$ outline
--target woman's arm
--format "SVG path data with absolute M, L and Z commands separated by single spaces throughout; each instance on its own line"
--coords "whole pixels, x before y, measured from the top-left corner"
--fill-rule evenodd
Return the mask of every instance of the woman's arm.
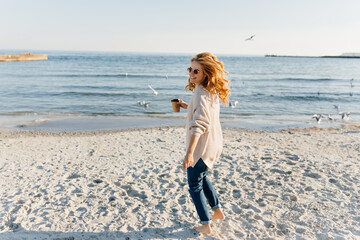
M 178 104 L 181 105 L 179 106 L 185 109 L 189 108 L 188 107 L 188 104 L 184 101 L 180 99 L 179 100 Z
M 187 152 L 183 161 L 183 169 L 187 169 L 187 168 L 192 166 L 193 162 L 194 162 L 193 155 L 194 152 L 199 139 L 199 136 L 195 135 L 191 135 L 190 140 L 189 146 Z

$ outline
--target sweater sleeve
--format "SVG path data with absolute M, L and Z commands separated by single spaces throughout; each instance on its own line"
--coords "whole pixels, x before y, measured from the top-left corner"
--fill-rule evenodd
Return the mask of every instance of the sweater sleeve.
M 203 134 L 208 130 L 210 123 L 209 107 L 209 103 L 206 95 L 199 95 L 197 101 L 194 102 L 193 117 L 193 118 L 189 125 L 191 135 L 201 136 Z

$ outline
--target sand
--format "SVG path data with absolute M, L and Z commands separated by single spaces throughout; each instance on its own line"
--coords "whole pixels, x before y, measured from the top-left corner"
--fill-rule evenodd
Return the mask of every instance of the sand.
M 210 236 L 199 235 L 192 227 L 199 221 L 189 194 L 185 171 L 180 167 L 185 151 L 185 129 L 181 127 L 169 127 L 138 130 L 88 133 L 45 134 L 0 130 L 0 239 L 216 239 L 360 239 L 360 126 L 353 125 L 335 129 L 321 129 L 289 130 L 278 132 L 256 132 L 233 130 L 224 130 L 224 149 L 221 158 L 209 174 L 218 192 L 226 218 L 223 222 L 212 222 L 213 232 Z

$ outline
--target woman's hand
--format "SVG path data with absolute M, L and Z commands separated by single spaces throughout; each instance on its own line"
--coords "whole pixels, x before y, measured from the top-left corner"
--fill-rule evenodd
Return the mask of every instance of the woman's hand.
M 192 166 L 194 162 L 193 155 L 194 152 L 199 139 L 199 136 L 195 135 L 191 135 L 190 137 L 190 141 L 189 146 L 186 153 L 185 157 L 183 161 L 183 168 L 184 170 Z
M 194 161 L 193 159 L 193 155 L 191 154 L 186 154 L 184 159 L 183 162 L 183 169 L 185 170 L 189 167 L 191 167 Z
M 188 105 L 186 102 L 180 99 L 179 98 L 178 106 L 179 104 L 181 108 L 187 109 Z

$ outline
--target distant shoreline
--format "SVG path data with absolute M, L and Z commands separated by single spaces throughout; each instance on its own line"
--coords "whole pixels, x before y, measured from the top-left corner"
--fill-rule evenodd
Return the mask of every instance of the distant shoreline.
M 47 55 L 42 54 L 40 55 L 36 55 L 29 53 L 25 53 L 27 54 L 16 54 L 18 55 L 10 54 L 0 55 L 0 62 L 6 62 L 23 61 L 37 61 L 46 60 L 48 59 Z
M 356 59 L 360 58 L 360 56 L 340 56 L 342 55 L 338 56 L 303 56 L 287 55 L 265 55 L 265 57 L 281 57 L 298 58 L 347 58 Z

